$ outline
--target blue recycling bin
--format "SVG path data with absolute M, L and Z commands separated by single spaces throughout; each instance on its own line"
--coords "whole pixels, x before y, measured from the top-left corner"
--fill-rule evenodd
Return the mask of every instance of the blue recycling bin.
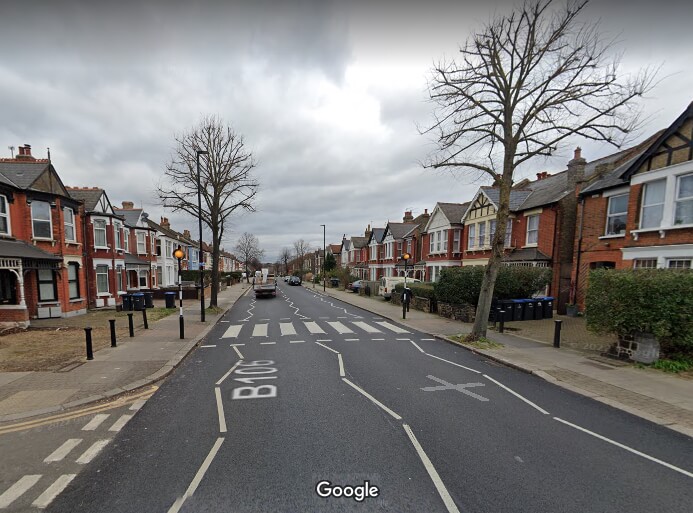
M 125 311 L 130 311 L 133 309 L 132 296 L 129 294 L 123 294 L 121 295 L 122 303 L 122 310 Z
M 136 294 L 132 294 L 132 299 L 133 309 L 136 311 L 140 311 L 145 310 L 145 301 L 144 294 L 142 293 L 134 293 Z
M 542 302 L 543 304 L 543 316 L 546 320 L 547 319 L 553 318 L 553 303 L 555 298 L 553 297 L 544 297 Z
M 534 313 L 535 301 L 531 299 L 523 299 L 519 301 L 521 301 L 523 305 L 523 313 L 522 320 L 534 320 Z
M 175 308 L 175 299 L 176 293 L 174 292 L 165 292 L 164 297 L 165 295 L 165 307 L 168 308 Z

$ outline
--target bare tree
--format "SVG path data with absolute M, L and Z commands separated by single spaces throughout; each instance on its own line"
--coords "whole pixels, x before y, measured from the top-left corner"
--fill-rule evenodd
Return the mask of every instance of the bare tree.
M 238 257 L 243 261 L 246 274 L 246 280 L 248 283 L 250 274 L 249 269 L 257 269 L 256 265 L 257 265 L 264 254 L 264 250 L 259 248 L 259 242 L 256 236 L 245 231 L 240 237 L 234 249 Z
M 301 277 L 304 272 L 304 262 L 307 254 L 310 250 L 310 245 L 303 239 L 299 239 L 293 243 L 296 259 L 300 267 Z
M 195 217 L 199 216 L 212 233 L 212 284 L 210 306 L 216 306 L 218 292 L 220 247 L 226 225 L 233 213 L 237 211 L 255 211 L 254 202 L 259 186 L 251 174 L 255 164 L 252 154 L 246 147 L 244 139 L 218 117 L 208 116 L 188 132 L 175 137 L 176 145 L 175 152 L 164 174 L 164 179 L 157 187 L 157 194 L 164 207 L 186 212 Z M 197 158 L 202 158 L 200 165 L 201 212 L 198 206 L 198 187 Z M 206 156 L 198 156 L 198 150 L 209 152 Z
M 283 248 L 280 254 L 280 260 L 284 267 L 285 274 L 288 275 L 289 273 L 289 262 L 290 262 L 292 258 L 292 254 L 290 249 L 285 247 L 286 248 Z
M 652 86 L 656 72 L 647 68 L 634 76 L 620 76 L 620 56 L 609 56 L 612 43 L 601 36 L 596 23 L 583 24 L 577 19 L 587 4 L 586 0 L 568 1 L 564 7 L 553 6 L 553 0 L 528 1 L 508 15 L 498 15 L 477 33 L 470 37 L 460 51 L 460 59 L 441 63 L 434 68 L 429 87 L 430 98 L 437 106 L 433 124 L 423 132 L 436 134 L 437 149 L 423 166 L 433 168 L 445 168 L 490 177 L 500 193 L 491 257 L 486 268 L 471 338 L 485 337 L 495 281 L 502 260 L 513 173 L 518 167 L 533 158 L 552 156 L 570 136 L 578 135 L 592 140 L 605 141 L 618 146 L 639 123 L 639 113 L 634 101 Z

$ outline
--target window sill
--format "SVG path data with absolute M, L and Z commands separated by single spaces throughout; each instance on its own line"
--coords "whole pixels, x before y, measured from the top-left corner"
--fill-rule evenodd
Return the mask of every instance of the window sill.
M 50 301 L 41 301 L 37 302 L 37 306 L 41 307 L 48 306 L 59 306 L 60 304 L 61 303 L 57 300 L 54 300 Z
M 69 246 L 72 245 L 78 246 L 78 247 L 82 245 L 82 244 L 78 242 L 73 240 L 74 241 L 67 241 L 66 239 L 65 244 Z
M 538 244 L 536 243 L 534 244 L 528 244 L 521 247 L 521 249 L 530 248 L 534 248 L 538 247 Z
M 26 305 L 6 304 L 0 304 L 0 310 L 27 310 L 27 306 Z
M 85 298 L 76 298 L 75 299 L 71 299 L 70 298 L 69 303 L 77 303 L 85 301 Z
M 46 238 L 32 237 L 32 239 L 31 239 L 34 244 L 34 245 L 38 242 L 50 242 L 54 247 L 57 241 L 53 239 L 49 238 Z
M 104 247 L 100 246 L 96 246 L 92 249 L 94 249 L 94 251 L 101 250 L 106 251 L 110 251 L 111 248 L 106 246 Z
M 104 293 L 97 293 L 97 295 L 96 296 L 100 298 L 103 297 L 112 297 L 110 293 L 108 292 Z
M 599 236 L 598 238 L 599 240 L 606 239 L 624 238 L 627 235 L 624 233 L 622 234 L 616 234 Z

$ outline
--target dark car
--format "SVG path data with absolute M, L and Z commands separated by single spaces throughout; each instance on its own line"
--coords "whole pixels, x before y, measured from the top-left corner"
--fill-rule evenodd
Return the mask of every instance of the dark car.
M 360 289 L 362 285 L 362 280 L 358 280 L 349 284 L 347 288 L 353 292 L 358 294 Z
M 291 285 L 301 285 L 301 278 L 297 276 L 291 276 L 289 279 L 288 284 Z

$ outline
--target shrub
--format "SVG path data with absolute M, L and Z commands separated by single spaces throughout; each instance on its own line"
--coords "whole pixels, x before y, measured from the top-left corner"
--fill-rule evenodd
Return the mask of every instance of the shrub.
M 590 330 L 600 333 L 613 333 L 621 336 L 630 334 L 636 331 L 651 333 L 658 338 L 662 352 L 666 354 L 680 351 L 689 353 L 693 351 L 693 273 L 689 271 L 679 271 L 664 269 L 638 270 L 601 270 L 593 270 L 590 274 L 586 300 L 586 311 L 587 325 Z
M 434 284 L 435 297 L 438 301 L 455 304 L 466 303 L 473 305 L 477 305 L 485 270 L 485 266 L 469 266 L 467 267 L 451 267 L 442 270 L 440 280 Z M 551 269 L 547 268 L 530 267 L 502 266 L 499 271 L 494 290 L 494 297 L 501 299 L 527 298 L 545 288 L 551 281 Z
M 413 296 L 420 297 L 433 300 L 435 298 L 434 287 L 434 283 L 409 283 L 408 281 L 407 285 L 412 291 Z M 395 291 L 400 294 L 403 292 L 404 284 L 399 282 L 395 287 Z

